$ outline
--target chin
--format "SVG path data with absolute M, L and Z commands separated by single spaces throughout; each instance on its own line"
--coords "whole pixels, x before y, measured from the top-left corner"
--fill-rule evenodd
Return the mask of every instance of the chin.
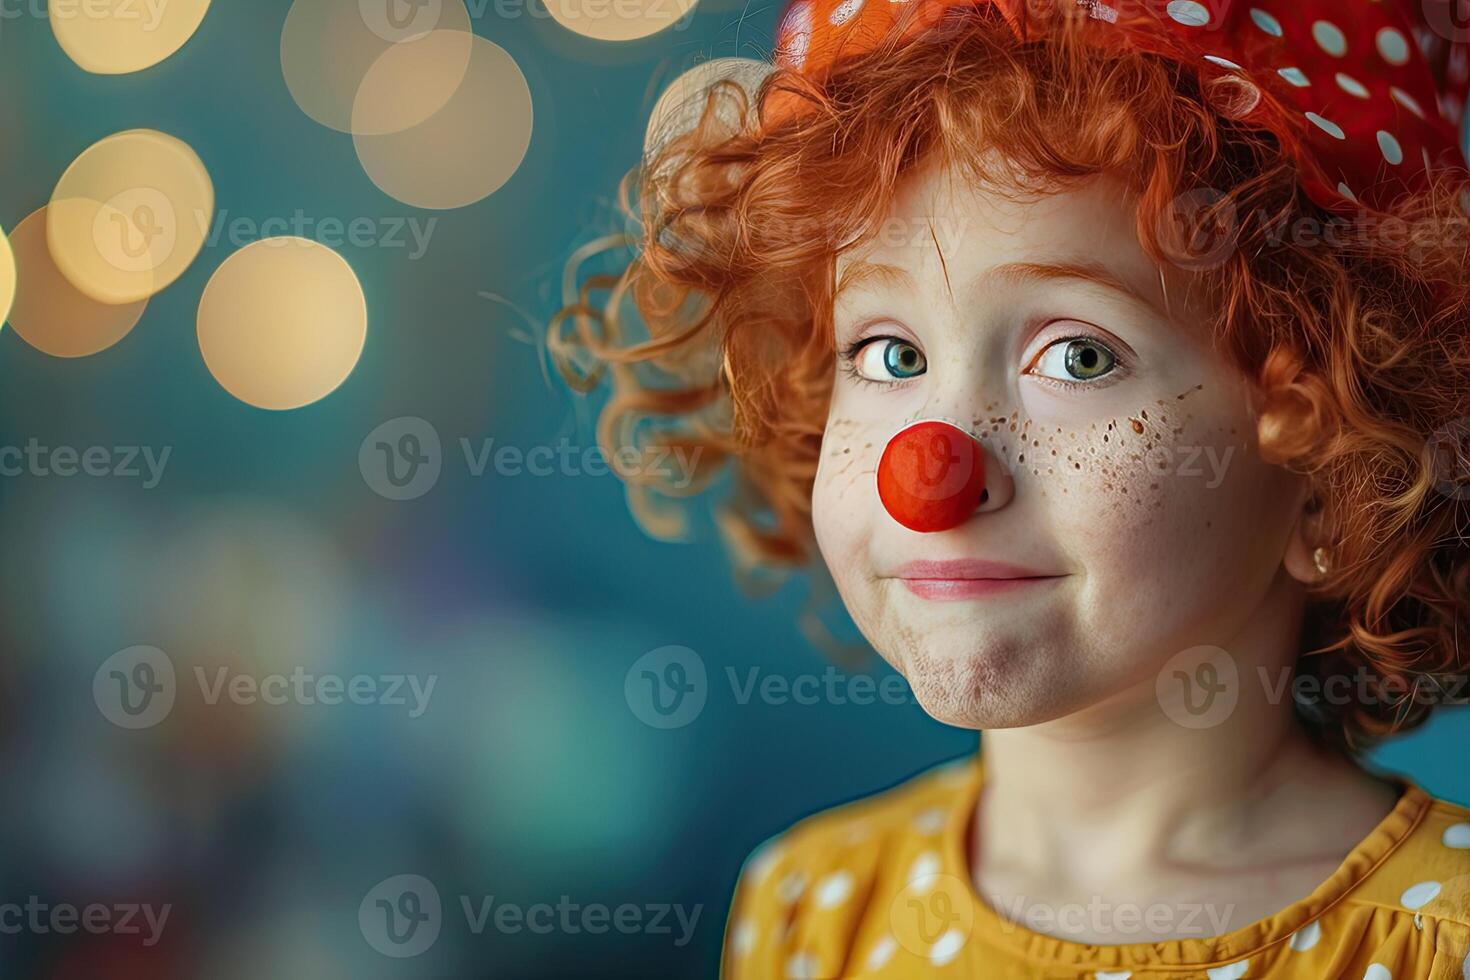
M 975 730 L 1023 727 L 1042 723 L 1065 715 L 1070 709 L 1057 676 L 1066 674 L 1034 645 L 1009 645 L 977 650 L 972 636 L 967 649 L 948 649 L 940 644 L 909 651 L 896 666 L 908 681 L 917 701 L 931 717 L 944 724 Z

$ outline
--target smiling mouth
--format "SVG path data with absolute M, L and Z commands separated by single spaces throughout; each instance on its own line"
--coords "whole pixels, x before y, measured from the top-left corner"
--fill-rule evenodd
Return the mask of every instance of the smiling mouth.
M 895 577 L 914 595 L 930 600 L 949 601 L 1022 592 L 1059 581 L 1068 576 L 1048 574 L 1024 567 L 1006 563 L 976 560 L 951 561 L 913 561 L 902 566 Z
M 899 579 L 911 593 L 922 598 L 941 601 L 949 601 L 1012 593 L 1045 584 L 1059 581 L 1066 576 L 1037 576 L 1030 577 L 1003 579 L 923 579 L 905 578 Z

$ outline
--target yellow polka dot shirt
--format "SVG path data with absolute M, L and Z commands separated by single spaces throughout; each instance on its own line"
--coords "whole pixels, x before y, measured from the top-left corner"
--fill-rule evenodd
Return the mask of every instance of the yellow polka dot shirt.
M 1247 977 L 1316 980 L 1470 980 L 1470 810 L 1434 798 L 1406 779 L 1397 805 L 1312 894 L 1266 919 L 1217 936 L 1115 945 L 1093 945 L 1056 938 L 1004 917 L 984 901 L 970 884 L 967 838 L 983 775 L 978 756 L 925 773 L 887 792 L 812 816 L 756 850 L 742 871 L 727 924 L 722 965 L 725 980 L 932 977 L 989 980 L 1240 980 Z M 1210 930 L 1183 922 L 1187 908 L 1172 909 L 1174 931 L 1208 936 Z M 1122 905 L 1110 920 L 1116 932 L 1128 929 Z M 1136 932 L 1150 931 L 1141 909 Z

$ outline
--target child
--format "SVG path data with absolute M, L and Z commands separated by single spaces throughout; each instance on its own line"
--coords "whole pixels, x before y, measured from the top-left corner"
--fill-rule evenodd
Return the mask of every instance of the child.
M 805 819 L 747 862 L 729 918 L 722 970 L 732 978 L 807 977 L 1470 979 L 1470 812 L 1359 763 L 1373 741 L 1420 725 L 1436 705 L 1470 696 L 1457 629 L 1470 602 L 1464 439 L 1470 407 L 1470 198 L 1456 131 L 1470 70 L 1458 6 L 1390 0 L 1235 0 L 795 0 L 780 21 L 775 68 L 748 102 L 735 84 L 716 85 L 697 128 L 658 147 L 640 172 L 641 249 L 602 308 L 585 296 L 558 316 L 553 348 L 566 375 L 586 389 L 609 367 L 615 389 L 598 434 L 611 447 L 662 418 L 662 442 L 703 447 L 701 486 L 729 461 L 741 489 L 721 519 L 748 563 L 792 568 L 820 553 L 856 625 L 939 721 L 984 732 L 982 753 L 871 798 Z M 649 338 L 626 342 L 618 306 L 631 297 Z

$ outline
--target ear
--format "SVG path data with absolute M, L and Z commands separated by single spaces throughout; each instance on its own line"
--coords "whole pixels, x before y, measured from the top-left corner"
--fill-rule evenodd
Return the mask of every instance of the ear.
M 1323 515 L 1320 503 L 1312 494 L 1310 486 L 1303 479 L 1299 485 L 1295 509 L 1297 516 L 1289 536 L 1282 565 L 1293 578 L 1305 585 L 1312 585 L 1321 581 L 1326 575 L 1317 566 L 1314 554 L 1319 547 L 1326 544 L 1323 538 Z

